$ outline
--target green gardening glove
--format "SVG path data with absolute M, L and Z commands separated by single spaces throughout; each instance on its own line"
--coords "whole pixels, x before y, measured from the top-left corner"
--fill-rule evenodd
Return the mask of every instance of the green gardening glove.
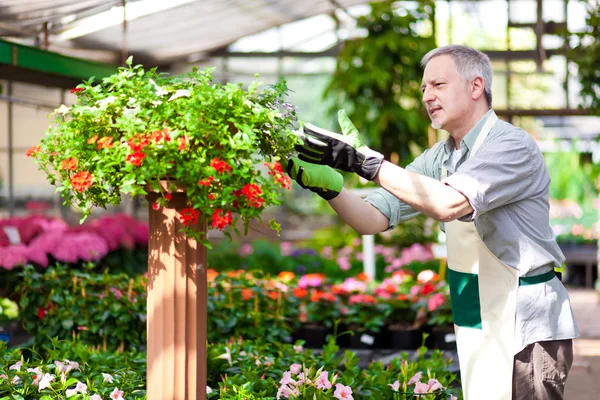
M 340 192 L 343 186 L 343 177 L 340 173 L 329 167 L 321 165 L 305 162 L 297 158 L 289 158 L 287 168 L 288 175 L 298 183 L 302 187 L 310 190 L 316 193 L 325 200 L 330 200 L 336 197 Z
M 364 144 L 356 128 L 347 116 L 344 110 L 339 110 L 338 115 L 338 121 L 344 134 L 334 133 L 307 123 L 304 127 L 304 133 L 299 134 L 303 144 L 297 144 L 296 149 L 299 153 L 299 159 L 317 164 L 323 164 L 347 172 L 353 172 L 368 180 L 373 180 L 377 175 L 383 161 L 383 155 L 372 150 Z

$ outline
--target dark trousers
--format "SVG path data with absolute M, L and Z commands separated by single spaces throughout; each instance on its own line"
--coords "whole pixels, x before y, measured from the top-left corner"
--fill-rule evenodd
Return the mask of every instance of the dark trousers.
M 564 390 L 567 377 L 573 361 L 573 339 L 568 340 L 546 341 L 530 344 L 514 357 L 513 384 L 512 400 L 563 400 Z

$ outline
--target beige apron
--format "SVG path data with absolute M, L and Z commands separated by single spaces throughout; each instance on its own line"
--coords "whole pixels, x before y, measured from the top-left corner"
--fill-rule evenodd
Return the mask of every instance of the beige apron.
M 516 298 L 519 282 L 518 271 L 501 262 L 486 246 L 480 237 L 473 222 L 462 222 L 457 220 L 445 224 L 447 242 L 448 274 L 463 393 L 465 400 L 510 400 L 512 395 L 513 360 L 516 348 L 514 337 L 515 332 Z M 487 119 L 471 152 L 471 157 L 475 154 L 498 118 L 493 112 Z M 447 169 L 442 169 L 442 180 L 447 179 Z

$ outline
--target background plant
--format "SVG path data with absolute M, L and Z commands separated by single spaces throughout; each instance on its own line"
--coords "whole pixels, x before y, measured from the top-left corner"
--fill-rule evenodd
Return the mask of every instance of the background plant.
M 357 19 L 357 27 L 368 32 L 365 37 L 345 41 L 344 47 L 338 56 L 335 71 L 323 97 L 333 95 L 334 105 L 330 111 L 336 111 L 341 108 L 347 108 L 349 117 L 369 141 L 369 145 L 381 152 L 389 159 L 392 153 L 398 153 L 400 165 L 405 166 L 414 158 L 414 147 L 422 150 L 428 147 L 427 137 L 427 129 L 429 122 L 421 102 L 420 84 L 423 72 L 419 62 L 427 52 L 435 47 L 435 39 L 432 34 L 431 23 L 433 8 L 433 1 L 419 1 L 415 7 L 405 5 L 401 2 L 387 0 L 370 3 L 371 13 Z

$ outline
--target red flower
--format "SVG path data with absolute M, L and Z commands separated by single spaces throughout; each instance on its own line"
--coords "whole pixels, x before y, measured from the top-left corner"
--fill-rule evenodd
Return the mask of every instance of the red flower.
M 38 319 L 42 319 L 48 314 L 48 310 L 46 309 L 42 306 L 41 305 L 38 309 L 37 313 Z
M 211 193 L 208 195 L 208 199 L 210 200 L 214 200 L 216 197 L 217 196 L 213 193 Z
M 425 283 L 427 284 L 424 284 L 422 289 L 421 290 L 420 294 L 422 295 L 426 295 L 434 291 L 435 290 L 435 286 L 434 285 L 430 283 Z
M 25 153 L 26 157 L 30 157 L 35 156 L 40 150 L 41 152 L 41 146 L 40 148 L 39 144 L 28 149 Z
M 70 93 L 74 93 L 76 94 L 85 90 L 84 88 L 74 88 L 72 89 L 71 89 Z
M 138 151 L 137 151 L 127 156 L 126 161 L 134 165 L 135 166 L 139 167 L 146 156 L 144 152 Z
M 209 187 L 211 183 L 214 179 L 214 177 L 213 176 L 209 176 L 208 178 L 202 179 L 198 181 L 198 185 L 202 186 Z
M 77 161 L 75 158 L 71 157 L 71 158 L 64 160 L 61 161 L 61 169 L 66 170 L 75 170 L 77 165 Z
M 248 198 L 248 205 L 255 208 L 259 208 L 264 205 L 264 201 L 262 198 L 258 197 L 259 198 Z
M 170 193 L 166 193 L 165 196 L 164 196 L 167 201 L 171 201 L 172 199 L 172 194 Z
M 149 136 L 138 133 L 133 137 L 127 141 L 128 144 L 132 151 L 137 152 L 141 151 L 143 148 L 149 145 Z
M 160 206 L 158 202 L 154 202 L 152 205 L 152 209 L 158 211 L 160 208 Z
M 191 208 L 185 208 L 181 210 L 180 211 L 180 221 L 185 225 L 196 224 L 197 220 L 198 220 L 199 214 L 195 209 Z
M 241 193 L 243 194 L 249 199 L 253 197 L 261 195 L 262 193 L 260 186 L 259 186 L 255 184 L 247 184 L 242 188 Z
M 93 176 L 87 171 L 82 171 L 77 173 L 71 177 L 70 182 L 74 190 L 79 191 L 77 192 L 82 192 L 86 189 L 92 186 Z
M 165 128 L 162 130 L 157 130 L 155 131 L 150 135 L 152 140 L 156 143 L 159 143 L 164 140 L 168 142 L 171 141 L 171 136 L 170 138 L 168 130 L 169 129 Z
M 113 137 L 111 136 L 105 136 L 107 137 L 102 137 L 102 138 L 98 140 L 97 149 L 98 150 L 104 148 L 109 148 L 113 147 Z
M 221 160 L 217 158 L 213 158 L 210 163 L 210 167 L 211 167 L 218 171 L 216 172 L 223 173 L 226 171 L 230 172 L 231 170 L 231 166 L 224 161 Z
M 288 176 L 284 175 L 282 168 L 279 162 L 275 162 L 271 164 L 267 163 L 264 164 L 270 169 L 269 175 L 273 176 L 276 183 L 280 184 L 284 188 L 290 190 L 292 185 L 291 180 Z
M 231 211 L 224 212 L 220 209 L 216 209 L 212 216 L 212 226 L 217 229 L 222 230 L 228 225 L 232 224 L 233 220 Z

